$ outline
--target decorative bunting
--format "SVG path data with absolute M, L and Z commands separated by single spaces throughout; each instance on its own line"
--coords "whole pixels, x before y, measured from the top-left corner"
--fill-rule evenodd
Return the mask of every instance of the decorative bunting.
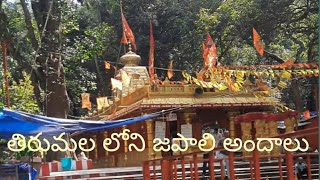
M 293 67 L 294 63 L 294 59 L 291 58 L 287 60 L 287 61 L 280 65 L 281 68 L 289 68 Z
M 83 93 L 81 94 L 82 102 L 82 108 L 84 109 L 88 109 L 90 112 L 92 109 L 92 108 L 90 100 L 90 94 L 88 93 Z
M 125 87 L 129 87 L 131 80 L 131 79 L 127 73 L 125 72 L 127 71 L 121 70 L 120 71 L 121 79 L 122 83 Z
M 237 92 L 243 89 L 247 89 L 251 84 L 248 78 L 249 76 L 253 76 L 257 78 L 256 80 L 256 84 L 259 91 L 265 91 L 261 94 L 268 94 L 267 91 L 274 93 L 278 92 L 282 89 L 287 88 L 288 84 L 287 80 L 288 81 L 294 77 L 314 76 L 318 76 L 319 70 L 285 70 L 287 69 L 279 70 L 265 70 L 261 71 L 251 70 L 229 70 L 225 68 L 213 68 L 206 72 L 206 79 L 210 79 L 210 82 L 204 81 L 204 76 L 201 72 L 197 73 L 196 71 L 197 78 L 192 77 L 184 71 L 182 73 L 183 77 L 185 78 L 187 82 L 196 84 L 204 88 L 215 88 L 221 91 L 225 90 L 229 88 L 232 92 Z M 262 77 L 269 77 L 273 79 L 277 79 L 278 83 L 276 87 L 272 88 L 262 81 Z
M 109 64 L 106 60 L 105 63 L 105 69 L 109 70 L 111 66 L 110 63 Z
M 200 71 L 199 73 L 195 72 L 197 77 L 199 80 L 203 80 L 203 75 Z
M 116 79 L 112 78 L 111 79 L 112 88 L 113 90 L 117 88 L 120 90 L 122 90 L 122 82 Z
M 105 108 L 109 107 L 108 98 L 106 97 L 100 97 L 98 98 L 97 99 L 97 107 L 98 111 L 104 110 L 102 109 Z

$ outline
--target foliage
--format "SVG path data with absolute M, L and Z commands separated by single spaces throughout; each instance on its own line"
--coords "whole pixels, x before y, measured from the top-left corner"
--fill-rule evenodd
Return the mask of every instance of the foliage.
M 34 88 L 30 79 L 30 77 L 26 72 L 22 72 L 23 76 L 23 79 L 21 79 L 17 82 L 11 78 L 9 78 L 11 84 L 9 88 L 10 96 L 10 103 L 11 107 L 10 108 L 14 110 L 22 111 L 30 113 L 39 114 L 40 112 L 39 108 L 34 95 Z M 1 99 L 0 103 L 0 107 L 6 106 L 5 105 L 5 87 L 3 83 L 2 85 L 2 89 L 0 89 L 0 99 Z M 1 69 L 0 73 L 2 74 L 3 72 Z M 1 81 L 2 83 L 5 81 Z
M 29 76 L 24 72 L 22 73 L 24 78 L 25 79 L 21 79 L 18 83 L 14 81 L 12 82 L 10 95 L 11 95 L 10 99 L 12 104 L 12 109 L 21 111 L 35 114 L 39 114 L 40 113 L 34 94 L 33 86 Z

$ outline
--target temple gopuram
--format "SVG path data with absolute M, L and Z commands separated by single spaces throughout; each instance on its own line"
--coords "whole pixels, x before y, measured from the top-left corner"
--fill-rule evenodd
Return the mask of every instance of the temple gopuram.
M 190 146 L 186 152 L 153 152 L 154 138 L 167 138 L 172 139 L 178 133 L 188 137 L 200 140 L 205 129 L 211 129 L 217 139 L 219 134 L 227 129 L 230 133 L 230 138 L 253 139 L 251 131 L 255 127 L 255 137 L 274 137 L 282 133 L 290 133 L 297 129 L 301 113 L 298 113 L 287 108 L 277 99 L 277 92 L 286 87 L 292 77 L 310 77 L 319 75 L 317 64 L 287 64 L 256 66 L 241 66 L 237 67 L 225 66 L 203 69 L 199 74 L 203 76 L 193 77 L 186 72 L 182 72 L 185 81 L 179 82 L 152 80 L 147 68 L 139 65 L 141 58 L 129 48 L 128 52 L 119 59 L 124 67 L 118 71 L 115 79 L 122 80 L 121 73 L 125 72 L 130 78 L 130 82 L 121 89 L 115 87 L 113 97 L 109 102 L 110 106 L 85 119 L 97 121 L 104 121 L 122 119 L 158 112 L 165 112 L 161 117 L 106 131 L 94 133 L 81 134 L 81 138 L 93 138 L 97 145 L 93 152 L 87 153 L 88 157 L 93 160 L 95 168 L 108 167 L 141 166 L 142 161 L 157 159 L 173 155 L 200 151 L 197 146 Z M 144 152 L 130 151 L 128 145 L 133 143 L 141 148 L 141 140 L 120 140 L 120 148 L 114 152 L 107 152 L 102 145 L 105 138 L 110 138 L 112 133 L 120 133 L 127 128 L 132 133 L 139 133 L 144 139 L 146 144 Z M 270 152 L 265 152 L 262 154 L 280 154 L 281 148 L 275 148 Z M 272 84 L 267 84 L 265 78 L 273 78 Z M 279 120 L 286 125 L 284 129 L 279 128 Z M 243 156 L 249 156 L 253 154 L 242 150 Z M 109 148 L 115 148 L 116 144 L 112 143 Z

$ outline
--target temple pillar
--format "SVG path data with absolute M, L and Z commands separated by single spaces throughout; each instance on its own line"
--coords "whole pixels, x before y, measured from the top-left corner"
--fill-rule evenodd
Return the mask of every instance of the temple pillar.
M 294 132 L 294 130 L 295 118 L 288 118 L 284 120 L 286 128 L 285 131 L 286 133 L 290 133 Z
M 147 139 L 148 155 L 148 160 L 152 160 L 157 154 L 157 156 L 162 154 L 160 153 L 162 152 L 157 153 L 159 152 L 155 153 L 153 150 L 153 140 L 155 135 L 154 132 L 155 132 L 154 129 L 154 120 L 152 119 L 146 121 L 147 131 Z
M 292 133 L 294 132 L 294 128 L 295 124 L 297 124 L 298 123 L 297 118 L 293 117 L 285 119 L 285 124 L 286 128 L 285 131 L 286 135 L 288 133 Z M 291 141 L 293 142 L 292 144 L 292 148 L 296 148 L 297 144 L 296 145 L 295 141 Z
M 289 179 L 293 179 L 294 177 L 294 173 L 293 168 L 287 168 L 289 167 L 293 167 L 294 165 L 294 159 L 293 152 L 287 151 L 285 152 L 286 156 L 284 157 L 286 157 L 287 175 L 287 176 Z M 285 127 L 286 125 L 285 134 L 294 132 L 294 126 L 297 122 L 297 119 L 294 117 L 290 118 L 285 119 Z M 287 147 L 291 149 L 296 148 L 296 146 L 297 144 L 293 142 L 292 144 L 287 146 Z
M 252 140 L 252 136 L 251 133 L 252 127 L 251 122 L 241 122 L 241 128 L 242 134 L 242 138 L 241 138 L 243 143 L 248 140 Z M 252 152 L 250 152 L 246 151 L 243 147 L 242 149 L 243 155 L 244 157 L 248 157 L 252 155 Z
M 180 133 L 183 135 L 188 138 L 193 138 L 193 132 L 192 122 L 194 118 L 196 115 L 196 113 L 192 112 L 187 112 L 183 113 L 183 116 L 185 124 L 183 125 L 187 125 L 190 126 L 191 129 L 190 130 L 192 133 L 190 135 L 191 137 L 188 136 L 188 134 L 182 134 L 182 132 Z M 192 152 L 192 148 L 194 148 L 189 145 L 189 147 L 187 151 L 187 153 L 191 153 Z M 182 131 L 182 129 L 180 130 Z
M 264 138 L 269 137 L 268 132 L 268 130 L 266 133 L 266 127 L 267 129 L 266 125 L 267 125 L 265 121 L 265 120 L 260 119 L 255 121 L 254 120 L 255 136 L 256 139 L 255 140 L 258 138 Z M 268 155 L 268 152 L 266 151 L 264 151 L 259 153 L 262 155 Z M 263 147 L 264 144 L 260 143 L 260 147 Z M 266 145 L 267 147 L 271 145 L 268 145 L 270 144 Z M 256 145 L 257 147 L 257 144 Z
M 189 110 L 177 114 L 179 123 L 177 124 L 180 124 L 180 132 L 178 132 L 184 136 L 184 137 L 189 138 L 193 138 L 193 131 L 192 122 L 196 114 L 193 110 Z M 175 152 L 174 154 L 180 154 L 190 153 L 193 151 L 194 147 L 191 147 L 189 144 L 188 147 L 187 151 L 183 152 Z M 174 142 L 176 143 L 180 143 L 180 146 L 183 147 L 183 142 L 179 141 L 181 142 Z M 191 159 L 193 158 L 191 157 L 190 157 Z M 179 129 L 178 127 L 177 130 Z
M 240 114 L 239 112 L 230 112 L 228 113 L 229 119 L 229 130 L 230 138 L 232 139 L 236 138 L 235 125 L 235 124 L 234 120 L 236 116 Z
M 265 137 L 275 137 L 279 135 L 278 132 L 278 125 L 277 121 L 270 121 L 266 124 L 268 124 L 268 136 Z M 274 146 L 273 150 L 271 152 L 272 155 L 275 155 L 280 153 L 280 147 L 278 146 Z

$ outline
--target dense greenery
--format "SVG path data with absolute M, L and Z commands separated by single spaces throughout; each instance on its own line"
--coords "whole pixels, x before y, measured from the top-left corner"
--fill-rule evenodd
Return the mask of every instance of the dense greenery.
M 110 96 L 110 77 L 114 76 L 114 69 L 104 70 L 104 59 L 116 63 L 124 51 L 120 41 L 122 32 L 119 0 L 79 0 L 75 2 L 68 0 L 56 0 L 51 7 L 51 0 L 19 0 L 12 2 L 0 0 L 1 9 L 0 14 L 0 39 L 10 41 L 9 58 L 13 108 L 26 111 L 37 112 L 35 102 L 42 113 L 51 116 L 63 117 L 67 115 L 78 116 L 86 114 L 81 108 L 80 94 L 85 91 L 93 94 L 92 101 L 95 102 L 95 96 Z M 137 47 L 137 52 L 142 58 L 141 65 L 147 66 L 149 47 L 149 19 L 152 19 L 155 39 L 155 67 L 167 67 L 170 61 L 174 59 L 174 68 L 188 70 L 191 74 L 201 69 L 203 63 L 201 44 L 204 40 L 207 32 L 211 34 L 217 46 L 220 65 L 278 64 L 292 57 L 298 62 L 315 62 L 317 58 L 317 37 L 318 0 L 235 0 L 229 1 L 221 0 L 211 1 L 199 0 L 195 1 L 179 0 L 122 0 L 122 5 L 125 16 L 136 37 Z M 298 87 L 285 90 L 282 98 L 292 107 L 301 110 L 308 108 L 306 104 L 308 98 L 312 97 L 312 80 L 303 80 L 292 84 Z M 266 54 L 264 58 L 259 57 L 252 45 L 252 26 L 257 29 L 265 46 Z M 165 78 L 167 72 L 160 70 L 155 70 L 159 78 Z M 183 78 L 178 71 L 173 78 L 178 80 Z M 0 98 L 4 102 L 3 90 Z M 54 107 L 57 102 L 62 108 Z M 54 101 L 58 96 L 61 101 Z

